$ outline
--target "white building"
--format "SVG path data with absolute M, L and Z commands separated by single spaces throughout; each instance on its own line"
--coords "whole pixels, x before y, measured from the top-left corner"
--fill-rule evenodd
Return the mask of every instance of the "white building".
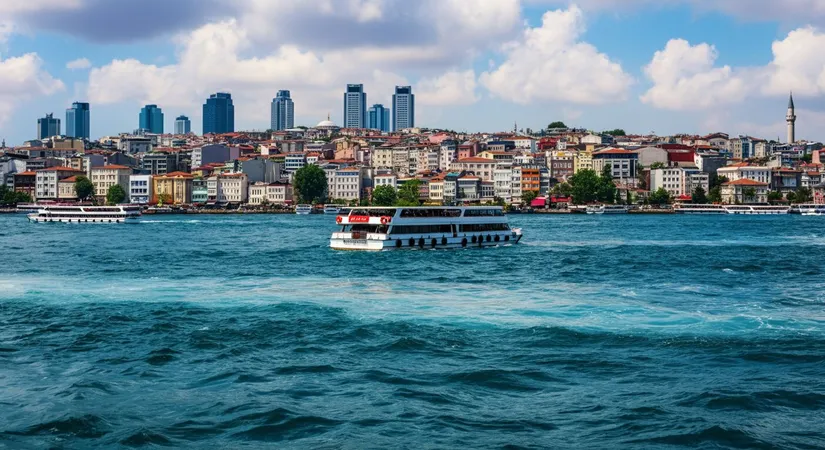
M 351 201 L 352 200 L 360 200 L 363 186 L 363 171 L 359 168 L 345 168 L 341 169 L 327 171 L 328 183 L 328 196 L 330 199 Z
M 463 171 L 470 172 L 481 178 L 482 181 L 493 181 L 493 172 L 497 166 L 495 160 L 484 158 L 473 157 L 460 159 L 452 163 L 450 169 L 452 171 L 459 172 Z
M 720 168 L 717 171 L 717 175 L 724 176 L 730 181 L 736 181 L 742 179 L 749 179 L 758 182 L 770 185 L 771 183 L 771 168 L 763 166 L 752 166 L 744 162 Z
M 666 190 L 674 197 L 687 196 L 691 196 L 697 187 L 701 187 L 707 193 L 709 189 L 709 178 L 708 174 L 700 172 L 698 168 L 693 167 L 689 168 L 681 167 L 666 167 L 668 168 L 652 169 L 650 172 L 650 191 L 652 192 L 662 188 Z
M 285 155 L 285 164 L 284 168 L 285 172 L 289 173 L 293 173 L 307 165 L 307 159 L 305 153 L 289 153 Z
M 152 187 L 152 175 L 130 175 L 129 180 L 129 187 L 128 194 L 129 202 L 135 204 L 145 204 L 150 202 L 153 196 Z
M 375 175 L 373 178 L 374 189 L 380 186 L 388 185 L 394 187 L 392 188 L 397 188 L 397 183 L 398 179 L 396 174 L 383 174 L 381 175 Z
M 35 198 L 37 201 L 50 200 L 57 200 L 59 197 L 59 187 L 58 182 L 63 179 L 78 175 L 82 175 L 83 171 L 78 171 L 69 167 L 52 167 L 36 171 L 35 180 Z
M 502 199 L 507 203 L 512 203 L 512 195 L 511 188 L 512 190 L 513 171 L 511 167 L 501 167 L 494 170 L 494 196 Z
M 211 203 L 246 203 L 248 199 L 248 176 L 244 173 L 232 173 L 212 176 L 207 179 L 207 201 Z
M 293 188 L 291 184 L 281 182 L 269 183 L 258 182 L 249 186 L 249 204 L 254 205 L 260 205 L 265 203 L 279 205 L 291 204 L 293 201 Z

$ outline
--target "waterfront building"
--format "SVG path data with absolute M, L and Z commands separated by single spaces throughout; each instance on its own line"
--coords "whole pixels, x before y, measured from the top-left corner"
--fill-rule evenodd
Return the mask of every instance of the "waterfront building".
M 33 196 L 37 201 L 50 200 L 58 200 L 59 196 L 59 189 L 58 182 L 63 179 L 79 175 L 83 175 L 83 172 L 74 169 L 70 167 L 61 166 L 40 169 L 35 171 L 35 191 Z M 17 183 L 17 178 L 14 182 Z
M 75 138 L 88 140 L 90 137 L 90 103 L 74 102 L 70 108 L 66 110 L 66 135 Z
M 382 186 L 390 186 L 397 189 L 398 185 L 398 178 L 396 174 L 392 173 L 386 173 L 373 176 L 373 189 Z
M 130 175 L 129 180 L 129 185 L 128 198 L 130 203 L 137 204 L 146 204 L 150 202 L 154 196 L 152 189 L 153 188 L 152 175 Z
M 61 127 L 60 119 L 54 118 L 51 112 L 44 117 L 37 120 L 37 139 L 41 140 L 60 135 Z
M 700 171 L 698 167 L 690 167 L 670 166 L 672 167 L 659 168 L 650 170 L 650 182 L 649 191 L 653 192 L 661 188 L 669 192 L 672 197 L 679 197 L 692 196 L 696 188 L 700 187 L 707 193 L 709 190 L 709 174 Z
M 192 204 L 206 204 L 208 200 L 208 189 L 206 179 L 195 177 L 192 182 L 192 191 L 191 200 Z
M 723 203 L 733 204 L 737 203 L 748 204 L 758 204 L 767 203 L 768 185 L 769 184 L 749 179 L 741 179 L 723 183 L 720 190 Z
M 57 200 L 61 202 L 69 202 L 77 200 L 77 196 L 76 192 L 75 185 L 77 181 L 77 175 L 75 175 L 58 181 L 58 196 Z
M 791 144 L 795 143 L 795 124 L 797 117 L 795 114 L 795 110 L 793 98 L 791 92 L 789 99 L 787 112 L 786 116 L 787 128 L 787 143 Z
M 211 95 L 203 106 L 203 135 L 213 133 L 217 134 L 230 133 L 235 131 L 234 118 L 234 104 L 230 93 L 217 93 Z
M 37 173 L 30 170 L 13 174 L 13 191 L 26 194 L 35 201 L 37 199 L 36 194 L 36 183 Z
M 193 174 L 182 172 L 173 172 L 165 175 L 160 175 L 152 177 L 152 186 L 153 196 L 152 203 L 158 203 L 162 200 L 167 199 L 163 203 L 180 204 L 192 204 Z
M 348 84 L 344 97 L 344 119 L 343 128 L 367 128 L 367 96 L 364 91 L 363 84 Z
M 352 201 L 360 200 L 363 186 L 364 176 L 362 169 L 354 167 L 335 170 L 327 171 L 328 185 L 328 195 L 329 199 Z
M 382 131 L 383 132 L 387 132 L 391 131 L 390 118 L 390 111 L 381 104 L 375 104 L 369 109 L 368 116 L 368 128 Z
M 152 104 L 143 107 L 140 112 L 139 119 L 139 125 L 138 129 L 150 132 L 156 134 L 163 134 L 164 130 L 164 115 L 161 108 L 156 105 Z
M 764 166 L 756 166 L 750 165 L 745 162 L 734 164 L 717 169 L 717 175 L 724 176 L 730 181 L 734 181 L 742 179 L 748 179 L 763 183 L 770 186 L 771 180 L 771 168 Z
M 130 167 L 119 165 L 106 165 L 91 168 L 91 175 L 90 179 L 94 185 L 95 189 L 95 196 L 101 199 L 105 199 L 108 192 L 109 188 L 115 185 L 120 185 L 124 192 L 128 197 L 129 189 L 129 181 L 133 171 Z
M 189 118 L 185 115 L 181 115 L 176 118 L 175 122 L 174 131 L 175 135 L 183 135 L 191 133 L 191 122 Z
M 207 179 L 208 203 L 226 204 L 227 203 L 246 203 L 248 199 L 248 190 L 249 184 L 247 175 L 243 173 L 233 173 L 231 174 L 225 174 L 213 175 Z
M 290 129 L 294 128 L 294 103 L 291 98 L 289 90 L 280 90 L 272 101 L 271 106 L 271 120 L 270 129 L 278 131 Z
M 249 204 L 254 205 L 260 205 L 265 203 L 275 205 L 287 205 L 293 203 L 293 188 L 290 184 L 282 182 L 266 183 L 260 182 L 250 185 L 249 190 Z
M 415 104 L 414 95 L 410 86 L 396 86 L 393 98 L 393 132 L 415 127 L 415 122 L 414 118 L 415 112 Z
M 635 184 L 636 176 L 636 167 L 638 159 L 638 155 L 632 151 L 616 148 L 611 148 L 593 153 L 593 170 L 600 174 L 604 169 L 604 167 L 610 167 L 613 178 L 620 180 L 625 184 Z

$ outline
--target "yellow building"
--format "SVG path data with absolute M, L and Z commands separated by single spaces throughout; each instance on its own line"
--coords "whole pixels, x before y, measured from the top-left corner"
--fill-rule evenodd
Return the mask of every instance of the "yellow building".
M 101 199 L 106 198 L 109 188 L 115 185 L 120 185 L 124 192 L 128 197 L 129 187 L 129 180 L 132 170 L 130 167 L 119 165 L 108 165 L 104 166 L 91 168 L 91 180 L 95 188 L 95 196 Z
M 577 152 L 574 158 L 574 173 L 587 169 L 589 170 L 593 170 L 593 159 L 592 157 L 593 153 L 591 149 L 590 149 Z
M 173 172 L 165 175 L 158 175 L 153 177 L 152 181 L 154 196 L 151 203 L 159 203 L 162 199 L 167 204 L 170 200 L 172 204 L 189 204 L 192 202 L 193 174 L 182 172 Z

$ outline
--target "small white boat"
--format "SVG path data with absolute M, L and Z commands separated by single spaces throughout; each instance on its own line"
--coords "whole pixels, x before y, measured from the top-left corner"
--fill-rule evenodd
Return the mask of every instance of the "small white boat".
M 61 223 L 124 223 L 137 221 L 141 215 L 141 207 L 133 205 L 101 206 L 54 205 L 44 205 L 35 213 L 28 214 L 28 219 L 33 222 L 38 223 L 48 223 L 52 222 Z
M 801 204 L 793 206 L 791 212 L 796 214 L 800 214 L 804 216 L 820 216 L 825 215 L 825 204 Z
M 301 215 L 308 215 L 313 213 L 313 206 L 311 205 L 304 204 L 301 204 L 297 205 L 295 210 L 296 214 Z
M 333 205 L 326 205 L 323 210 L 324 214 L 338 214 L 341 212 L 341 208 L 339 206 Z
M 625 205 L 607 205 L 604 204 L 600 205 L 591 205 L 587 206 L 586 213 L 589 214 L 624 214 L 628 213 L 629 208 Z
M 362 208 L 354 208 L 346 215 L 338 215 L 336 221 L 341 228 L 330 237 L 330 247 L 337 250 L 357 250 L 376 251 L 396 249 L 452 249 L 471 247 L 489 247 L 513 245 L 519 242 L 522 237 L 522 229 L 509 227 L 508 218 L 501 207 L 383 207 Z

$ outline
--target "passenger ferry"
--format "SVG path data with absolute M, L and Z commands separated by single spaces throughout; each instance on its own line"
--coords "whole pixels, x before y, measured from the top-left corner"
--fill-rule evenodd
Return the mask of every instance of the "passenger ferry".
M 676 214 L 687 214 L 718 215 L 727 215 L 728 212 L 723 205 L 709 204 L 677 204 L 673 207 Z
M 587 206 L 586 213 L 589 214 L 624 214 L 628 213 L 629 208 L 625 205 L 591 205 Z
M 402 207 L 394 208 L 372 207 L 370 208 L 354 208 L 346 215 L 338 215 L 335 220 L 341 227 L 340 231 L 332 234 L 330 241 L 330 247 L 337 250 L 359 250 L 376 251 L 405 248 L 438 249 L 476 247 L 485 247 L 517 244 L 522 237 L 522 229 L 509 227 L 507 216 L 501 207 Z
M 341 208 L 335 205 L 326 205 L 323 210 L 324 214 L 338 214 L 341 212 Z
M 792 207 L 791 213 L 804 215 L 805 216 L 820 216 L 825 215 L 825 204 L 799 204 Z
M 301 204 L 297 205 L 295 210 L 296 214 L 301 215 L 308 215 L 313 213 L 313 206 L 311 205 L 304 204 Z
M 53 205 L 42 205 L 40 209 L 35 213 L 28 214 L 28 219 L 33 222 L 40 223 L 46 222 L 69 223 L 121 223 L 137 221 L 141 215 L 141 207 L 130 205 L 104 206 Z

